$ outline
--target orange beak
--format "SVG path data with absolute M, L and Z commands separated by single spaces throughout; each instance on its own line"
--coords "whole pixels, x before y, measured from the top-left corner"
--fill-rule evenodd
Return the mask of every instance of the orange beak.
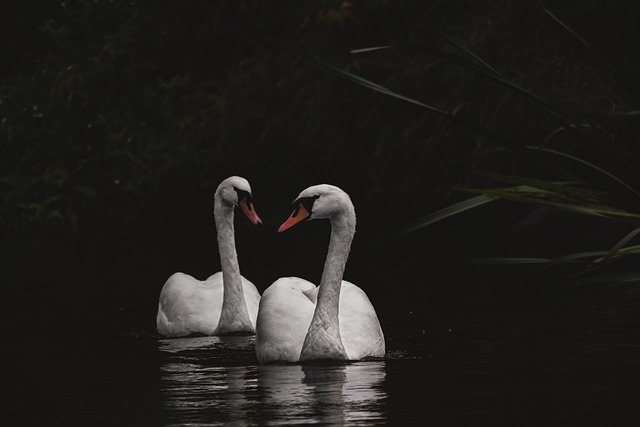
M 251 222 L 254 225 L 263 224 L 257 213 L 252 203 L 245 198 L 243 198 L 239 203 L 240 208 Z
M 302 203 L 296 208 L 295 208 L 291 215 L 278 229 L 278 233 L 285 231 L 306 218 L 310 215 L 308 211 L 305 208 Z

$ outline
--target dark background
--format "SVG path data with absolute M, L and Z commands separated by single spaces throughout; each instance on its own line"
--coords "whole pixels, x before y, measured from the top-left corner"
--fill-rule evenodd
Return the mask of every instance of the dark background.
M 64 336 L 71 329 L 95 340 L 139 318 L 154 326 L 158 293 L 169 274 L 180 270 L 202 279 L 220 269 L 212 213 L 213 192 L 221 180 L 233 174 L 248 178 L 263 226 L 257 228 L 237 214 L 236 228 L 241 270 L 262 291 L 279 276 L 298 275 L 318 283 L 328 240 L 328 222 L 311 222 L 280 235 L 275 231 L 290 213 L 290 202 L 306 187 L 323 182 L 340 186 L 352 196 L 358 217 L 358 230 L 345 277 L 367 291 L 384 326 L 444 331 L 469 316 L 547 306 L 557 312 L 603 299 L 603 284 L 568 288 L 554 271 L 539 271 L 533 266 L 492 265 L 465 263 L 468 258 L 491 256 L 555 257 L 578 251 L 608 250 L 637 226 L 637 218 L 585 216 L 544 206 L 499 200 L 399 237 L 395 234 L 410 222 L 472 196 L 461 189 L 494 186 L 486 173 L 551 181 L 578 180 L 618 207 L 637 213 L 638 198 L 593 168 L 562 158 L 537 157 L 522 148 L 551 140 L 551 146 L 615 175 L 633 188 L 640 183 L 638 138 L 639 12 L 630 2 L 580 1 L 279 1 L 79 1 L 10 3 L 0 12 L 0 233 L 6 297 L 1 300 L 17 361 L 34 340 L 43 339 L 42 353 L 70 340 Z M 512 87 L 459 64 L 456 45 L 488 62 Z M 439 109 L 444 115 L 388 95 L 342 76 L 332 66 Z M 588 124 L 588 136 L 556 131 L 564 124 L 535 100 L 540 99 L 572 123 Z M 579 35 L 575 37 L 545 12 L 545 6 Z M 356 54 L 351 50 L 379 46 L 395 47 Z
M 455 282 L 454 274 L 475 269 L 456 263 L 468 256 L 560 256 L 576 250 L 607 250 L 633 228 L 633 223 L 580 216 L 509 202 L 495 202 L 391 241 L 384 240 L 410 222 L 470 196 L 459 188 L 487 186 L 483 172 L 551 180 L 567 179 L 567 172 L 614 197 L 619 191 L 606 177 L 559 159 L 539 159 L 523 154 L 521 147 L 540 144 L 563 124 L 527 97 L 442 55 L 455 51 L 438 33 L 486 61 L 510 82 L 534 94 L 572 120 L 601 130 L 615 157 L 566 132 L 554 137 L 553 146 L 605 169 L 633 186 L 637 179 L 637 115 L 620 115 L 637 110 L 637 88 L 618 75 L 639 75 L 637 8 L 594 1 L 555 1 L 551 10 L 591 44 L 585 45 L 550 17 L 542 1 L 281 2 L 277 7 L 260 1 L 172 2 L 70 1 L 66 2 L 13 2 L 2 14 L 2 65 L 0 218 L 6 258 L 21 274 L 35 274 L 50 263 L 65 271 L 85 268 L 88 273 L 113 274 L 115 284 L 151 302 L 166 277 L 174 271 L 185 271 L 202 278 L 218 268 L 211 195 L 220 181 L 230 175 L 242 175 L 251 182 L 258 210 L 266 225 L 255 231 L 242 219 L 238 221 L 238 245 L 243 271 L 262 290 L 280 275 L 300 275 L 318 280 L 327 240 L 328 224 L 312 224 L 279 237 L 274 231 L 289 213 L 289 203 L 308 185 L 331 182 L 349 192 L 358 212 L 358 232 L 347 274 L 355 282 L 366 280 L 373 297 L 387 302 L 389 282 L 403 281 L 406 292 L 425 292 L 425 284 Z M 327 66 L 343 69 L 445 112 L 444 116 L 343 79 Z M 117 273 L 132 269 L 144 276 L 133 287 Z M 638 198 L 622 194 L 618 202 L 633 212 Z M 350 50 L 388 45 L 395 48 L 357 54 Z M 491 277 L 487 266 L 475 278 Z M 491 134 L 476 131 L 469 123 L 488 129 Z

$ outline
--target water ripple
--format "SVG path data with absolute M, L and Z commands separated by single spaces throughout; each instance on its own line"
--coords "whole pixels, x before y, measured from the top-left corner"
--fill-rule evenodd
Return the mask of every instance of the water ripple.
M 383 388 L 385 377 L 385 361 L 372 361 L 335 365 L 273 365 L 259 366 L 253 361 L 240 366 L 228 366 L 225 362 L 229 357 L 229 352 L 244 353 L 244 360 L 252 360 L 254 352 L 253 337 L 199 337 L 173 340 L 160 340 L 159 348 L 167 357 L 160 369 L 160 387 L 164 402 L 163 408 L 171 425 L 228 425 L 249 426 L 253 425 L 356 424 L 370 425 L 384 424 L 386 417 L 385 407 L 387 395 Z

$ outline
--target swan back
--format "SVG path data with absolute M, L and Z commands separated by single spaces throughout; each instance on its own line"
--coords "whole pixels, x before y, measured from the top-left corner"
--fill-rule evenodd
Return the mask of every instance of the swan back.
M 383 332 L 374 308 L 365 292 L 359 287 L 348 281 L 343 280 L 340 295 L 340 311 L 339 318 L 342 341 L 349 360 L 357 360 L 367 357 L 385 357 L 385 344 Z
M 256 353 L 260 364 L 278 360 L 280 361 L 295 362 L 299 360 L 302 345 L 314 312 L 316 288 L 312 283 L 298 277 L 285 277 L 277 280 L 264 292 L 260 300 L 256 329 Z

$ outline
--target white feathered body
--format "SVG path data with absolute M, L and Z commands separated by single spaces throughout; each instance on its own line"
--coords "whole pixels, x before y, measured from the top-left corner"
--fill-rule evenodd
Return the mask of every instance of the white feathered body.
M 207 335 L 218 335 L 217 330 L 221 314 L 223 301 L 223 272 L 217 272 L 204 281 L 198 280 L 191 276 L 183 273 L 175 273 L 170 276 L 163 287 L 160 295 L 156 322 L 158 332 L 167 337 L 178 337 L 196 333 Z M 249 317 L 255 331 L 260 294 L 252 282 L 241 276 L 244 297 Z
M 316 308 L 317 297 L 319 288 L 309 281 L 294 276 L 277 279 L 262 295 L 257 323 L 256 338 L 256 353 L 260 364 L 275 361 L 298 362 L 307 333 Z M 364 291 L 352 283 L 344 280 L 341 283 L 339 303 L 339 327 L 341 339 L 348 360 L 359 360 L 366 357 L 384 357 L 385 351 L 384 335 L 374 308 Z M 317 336 L 316 340 L 322 340 L 323 336 Z M 318 344 L 332 344 L 327 342 Z

